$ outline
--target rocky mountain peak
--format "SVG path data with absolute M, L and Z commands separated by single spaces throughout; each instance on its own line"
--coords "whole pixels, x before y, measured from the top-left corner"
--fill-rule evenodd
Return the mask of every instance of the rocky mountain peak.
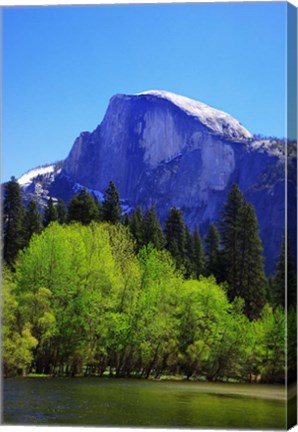
M 183 212 L 186 223 L 192 230 L 197 224 L 203 237 L 210 224 L 218 220 L 232 183 L 236 182 L 248 201 L 254 205 L 260 225 L 260 232 L 264 247 L 267 271 L 272 272 L 279 253 L 283 234 L 285 203 L 284 190 L 285 174 L 284 143 L 280 140 L 257 140 L 232 116 L 200 102 L 165 91 L 154 90 L 132 95 L 118 94 L 112 97 L 103 120 L 94 131 L 81 133 L 74 143 L 68 156 L 61 165 L 31 171 L 19 180 L 27 197 L 39 196 L 39 202 L 45 202 L 48 197 L 61 198 L 66 202 L 83 186 L 100 198 L 111 180 L 114 182 L 127 209 L 142 207 L 144 211 L 154 204 L 162 224 L 171 207 L 179 207 Z M 296 153 L 291 159 L 296 159 Z
M 250 139 L 252 136 L 249 131 L 244 128 L 235 118 L 225 112 L 221 111 L 201 102 L 167 91 L 161 90 L 151 90 L 136 94 L 136 96 L 146 96 L 164 99 L 170 102 L 178 107 L 188 115 L 191 116 L 199 121 L 214 133 L 224 136 L 228 138 L 237 140 Z

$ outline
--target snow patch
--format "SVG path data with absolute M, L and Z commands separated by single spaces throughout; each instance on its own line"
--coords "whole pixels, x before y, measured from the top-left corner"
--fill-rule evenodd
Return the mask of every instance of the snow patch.
M 245 139 L 252 138 L 250 132 L 243 127 L 237 120 L 230 115 L 222 111 L 216 109 L 205 104 L 186 97 L 162 90 L 153 90 L 135 94 L 138 96 L 149 95 L 168 100 L 169 101 L 181 109 L 189 115 L 195 117 L 204 125 L 216 133 L 235 139 Z
M 282 148 L 281 143 L 274 140 L 266 139 L 258 139 L 250 142 L 250 148 L 257 151 L 264 153 L 264 152 L 269 153 L 274 156 L 280 157 L 281 158 L 285 156 L 285 151 L 283 147 Z
M 104 200 L 104 194 L 100 191 L 85 187 L 82 185 L 78 183 L 77 183 L 73 186 L 72 190 L 73 190 L 75 194 L 80 192 L 84 189 L 90 194 L 94 196 L 99 200 L 97 201 L 103 202 Z M 126 199 L 121 198 L 120 200 L 120 204 L 122 209 L 122 214 L 130 213 L 131 212 L 133 208 L 128 204 Z
M 53 174 L 55 170 L 57 174 L 62 170 L 60 170 L 56 171 L 56 169 L 56 165 L 48 165 L 48 166 L 37 168 L 34 169 L 29 171 L 22 176 L 18 179 L 18 182 L 21 187 L 25 187 L 31 184 L 34 179 L 40 175 L 44 175 Z
M 72 190 L 76 193 L 77 193 L 81 192 L 84 189 L 86 189 L 86 191 L 94 196 L 101 202 L 104 200 L 104 194 L 101 192 L 100 191 L 88 188 L 78 183 L 77 183 L 73 186 Z

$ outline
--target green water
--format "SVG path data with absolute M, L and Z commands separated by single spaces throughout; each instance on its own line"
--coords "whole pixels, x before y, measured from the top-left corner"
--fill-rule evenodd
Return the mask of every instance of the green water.
M 6 424 L 40 424 L 116 426 L 196 428 L 231 428 L 278 429 L 285 428 L 285 410 L 284 391 L 282 387 L 276 386 L 184 382 L 157 382 L 131 379 L 127 380 L 84 378 L 69 379 L 65 378 L 15 378 L 3 380 L 3 413 L 2 422 Z

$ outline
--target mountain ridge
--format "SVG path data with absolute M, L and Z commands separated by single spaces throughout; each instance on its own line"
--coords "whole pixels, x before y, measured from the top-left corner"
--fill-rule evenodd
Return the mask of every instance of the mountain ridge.
M 126 209 L 131 209 L 139 206 L 145 209 L 154 204 L 162 223 L 171 207 L 179 207 L 183 211 L 187 225 L 192 229 L 198 225 L 203 236 L 210 223 L 215 223 L 218 219 L 231 184 L 236 182 L 246 197 L 255 207 L 260 226 L 260 232 L 264 247 L 267 272 L 272 272 L 279 253 L 283 235 L 284 223 L 285 153 L 282 141 L 256 139 L 236 120 L 228 114 L 191 99 L 168 92 L 155 90 L 134 95 L 114 95 L 111 99 L 102 122 L 91 132 L 82 132 L 74 143 L 60 170 L 51 167 L 52 173 L 45 174 L 45 186 L 31 178 L 31 183 L 23 187 L 25 197 L 38 197 L 41 206 L 45 204 L 48 196 L 62 199 L 66 202 L 83 186 L 101 199 L 110 179 L 115 183 Z M 44 192 L 38 195 L 38 189 Z

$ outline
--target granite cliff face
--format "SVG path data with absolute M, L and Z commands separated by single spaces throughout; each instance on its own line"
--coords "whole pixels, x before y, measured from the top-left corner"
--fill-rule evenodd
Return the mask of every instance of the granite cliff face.
M 171 93 L 160 91 L 152 91 L 135 95 L 117 95 L 112 98 L 103 121 L 92 133 L 84 132 L 76 140 L 61 169 L 56 170 L 52 180 L 46 188 L 48 195 L 67 200 L 83 186 L 94 192 L 100 199 L 110 180 L 114 181 L 127 207 L 141 206 L 144 210 L 154 203 L 162 222 L 171 206 L 180 207 L 183 211 L 186 222 L 192 229 L 197 223 L 203 236 L 210 223 L 217 221 L 232 183 L 236 181 L 248 200 L 254 204 L 260 225 L 260 233 L 263 241 L 267 272 L 272 272 L 279 252 L 283 234 L 284 220 L 285 159 L 282 147 L 273 140 L 255 140 L 239 122 L 229 115 L 201 103 Z M 36 182 L 30 182 L 31 193 L 35 193 Z

